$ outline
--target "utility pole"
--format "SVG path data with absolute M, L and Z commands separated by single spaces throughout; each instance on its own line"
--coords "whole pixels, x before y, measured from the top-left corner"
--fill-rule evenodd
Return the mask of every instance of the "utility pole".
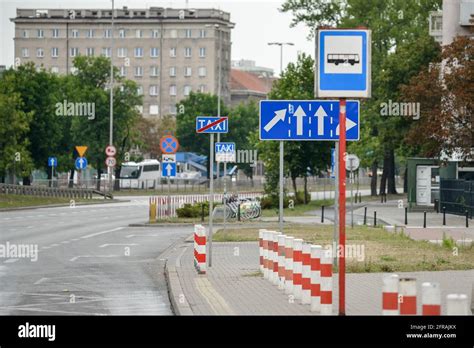
M 113 98 L 114 78 L 113 74 L 114 72 L 113 65 L 114 43 L 114 0 L 112 0 L 112 4 L 111 27 L 111 40 L 110 73 L 110 113 L 109 136 L 109 146 L 113 146 Z M 113 190 L 113 167 L 108 167 L 109 175 L 109 191 L 112 192 Z
M 279 145 L 279 152 L 280 156 L 279 161 L 280 166 L 279 171 L 279 227 L 281 232 L 283 233 L 283 212 L 284 206 L 283 208 L 284 184 L 284 142 L 280 140 Z M 283 43 L 285 42 L 269 42 L 268 45 L 276 45 L 280 46 L 280 79 L 283 71 L 283 46 L 286 45 L 293 46 L 294 44 L 289 42 Z

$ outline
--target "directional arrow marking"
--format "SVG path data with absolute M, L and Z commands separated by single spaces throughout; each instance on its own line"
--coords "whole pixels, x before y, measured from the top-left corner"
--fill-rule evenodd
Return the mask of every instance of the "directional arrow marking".
M 171 172 L 173 168 L 170 164 L 168 164 L 165 169 L 166 169 L 167 172 L 167 176 L 171 176 Z
M 297 118 L 297 129 L 296 134 L 299 135 L 303 135 L 303 117 L 305 117 L 307 116 L 301 106 L 299 106 L 293 115 L 293 116 Z
M 267 123 L 264 128 L 265 131 L 268 132 L 280 121 L 284 121 L 286 114 L 287 109 L 283 109 L 281 110 L 275 111 L 275 115 L 271 120 L 271 121 Z
M 318 123 L 317 134 L 320 136 L 324 135 L 324 118 L 328 116 L 321 104 L 316 112 L 314 116 L 318 118 Z
M 346 132 L 353 128 L 354 127 L 358 125 L 353 121 L 348 118 L 346 118 Z M 339 124 L 336 129 L 336 135 L 338 135 L 340 134 L 339 129 Z

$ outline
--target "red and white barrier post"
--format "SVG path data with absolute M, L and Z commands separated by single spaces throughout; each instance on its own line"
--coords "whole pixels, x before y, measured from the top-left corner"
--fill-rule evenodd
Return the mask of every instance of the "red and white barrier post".
M 278 288 L 282 290 L 286 289 L 285 288 L 285 239 L 285 235 L 280 234 L 278 237 Z
M 269 242 L 268 244 L 269 237 L 269 233 L 268 231 L 264 231 L 263 234 L 263 270 L 264 278 L 267 279 L 268 279 L 268 250 Z
M 417 293 L 416 284 L 416 278 L 401 278 L 399 281 L 399 301 L 400 315 L 417 315 L 417 301 L 416 297 Z
M 311 304 L 311 245 L 304 242 L 302 252 L 302 304 Z
M 260 229 L 259 232 L 259 260 L 260 270 L 263 274 L 263 263 L 264 259 L 263 254 L 263 234 L 265 230 L 264 229 Z
M 273 280 L 273 246 L 274 242 L 273 241 L 275 232 L 273 231 L 268 231 L 268 253 L 267 268 L 267 272 L 268 274 L 267 278 L 271 283 Z
M 279 244 L 278 243 L 279 237 L 281 234 L 281 232 L 274 232 L 273 237 L 273 244 L 272 261 L 273 259 L 272 268 L 272 282 L 275 286 L 279 284 L 278 265 L 278 260 L 279 262 L 278 255 L 278 248 Z
M 449 315 L 470 315 L 470 311 L 469 306 L 468 299 L 467 295 L 463 294 L 448 294 L 447 297 L 447 308 L 446 314 Z
M 321 269 L 320 265 L 322 250 L 322 246 L 318 245 L 311 245 L 311 312 L 320 312 L 321 308 L 321 293 L 320 295 L 321 287 Z
M 293 292 L 293 245 L 294 237 L 287 237 L 289 236 L 285 237 L 285 293 L 288 294 L 292 294 Z
M 332 254 L 331 250 L 322 250 L 321 258 L 320 263 L 321 281 L 320 292 L 321 302 L 320 311 L 321 315 L 332 315 L 333 303 L 333 295 L 332 297 L 333 289 L 332 266 Z
M 195 225 L 195 232 L 194 236 L 195 240 L 195 248 L 194 253 L 196 265 L 197 270 L 199 274 L 206 274 L 206 229 L 201 225 Z
M 303 239 L 294 239 L 293 246 L 293 292 L 295 299 L 300 300 L 302 299 L 302 255 Z
M 441 297 L 440 284 L 436 283 L 424 282 L 422 285 L 422 315 L 437 316 L 441 315 Z
M 399 285 L 399 278 L 397 274 L 384 274 L 383 277 L 382 300 L 382 315 L 398 315 L 399 313 L 398 303 Z

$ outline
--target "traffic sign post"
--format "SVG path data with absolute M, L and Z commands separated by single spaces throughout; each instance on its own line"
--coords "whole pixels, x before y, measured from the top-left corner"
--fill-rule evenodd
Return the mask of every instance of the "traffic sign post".
M 56 157 L 49 157 L 48 160 L 48 166 L 51 167 L 51 186 L 53 186 L 54 174 L 54 168 L 57 167 L 58 162 Z
M 228 117 L 199 116 L 196 119 L 196 132 L 201 134 L 206 133 L 210 133 L 210 160 L 209 164 L 210 176 L 210 188 L 209 211 L 209 232 L 207 248 L 208 247 L 207 253 L 208 255 L 208 266 L 211 267 L 212 265 L 212 246 L 213 224 L 213 212 L 214 190 L 214 133 L 228 133 Z
M 346 158 L 346 98 L 341 98 L 339 107 L 340 113 L 339 126 L 340 126 L 339 149 L 339 226 L 339 248 L 336 250 L 343 250 L 339 253 L 339 315 L 345 315 L 345 255 L 346 233 L 345 229 L 346 223 L 346 168 L 345 164 Z
M 235 143 L 227 142 L 217 142 L 215 145 L 216 162 L 224 162 L 224 199 L 223 203 L 224 203 L 223 215 L 224 231 L 226 230 L 226 222 L 227 200 L 227 162 L 236 162 L 236 148 Z M 218 169 L 219 171 L 219 166 Z
M 162 176 L 170 178 L 171 177 L 176 177 L 177 168 L 176 163 L 176 155 L 174 154 L 163 154 L 162 157 Z
M 179 147 L 179 143 L 177 138 L 171 135 L 164 135 L 160 140 L 160 148 L 163 154 L 174 154 L 178 151 Z

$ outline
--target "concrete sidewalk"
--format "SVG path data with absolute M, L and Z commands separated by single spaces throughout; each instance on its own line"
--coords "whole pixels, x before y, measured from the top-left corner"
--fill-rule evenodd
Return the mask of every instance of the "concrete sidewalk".
M 213 243 L 213 265 L 205 275 L 198 275 L 193 264 L 193 243 L 189 241 L 176 247 L 167 260 L 167 271 L 170 288 L 170 295 L 176 314 L 183 315 L 318 315 L 310 312 L 309 305 L 303 305 L 263 278 L 259 271 L 259 251 L 257 242 Z M 382 299 L 382 273 L 369 273 L 367 274 L 347 274 L 346 307 L 348 315 L 380 315 Z M 442 299 L 442 312 L 445 313 L 445 298 L 448 293 L 463 293 L 468 295 L 470 302 L 474 280 L 474 270 L 462 271 L 422 272 L 397 273 L 401 276 L 413 276 L 417 278 L 418 293 L 421 294 L 421 283 L 427 281 L 435 281 L 441 283 Z M 333 278 L 333 311 L 336 315 L 338 301 L 337 274 Z M 421 303 L 418 303 L 418 312 L 421 312 Z

